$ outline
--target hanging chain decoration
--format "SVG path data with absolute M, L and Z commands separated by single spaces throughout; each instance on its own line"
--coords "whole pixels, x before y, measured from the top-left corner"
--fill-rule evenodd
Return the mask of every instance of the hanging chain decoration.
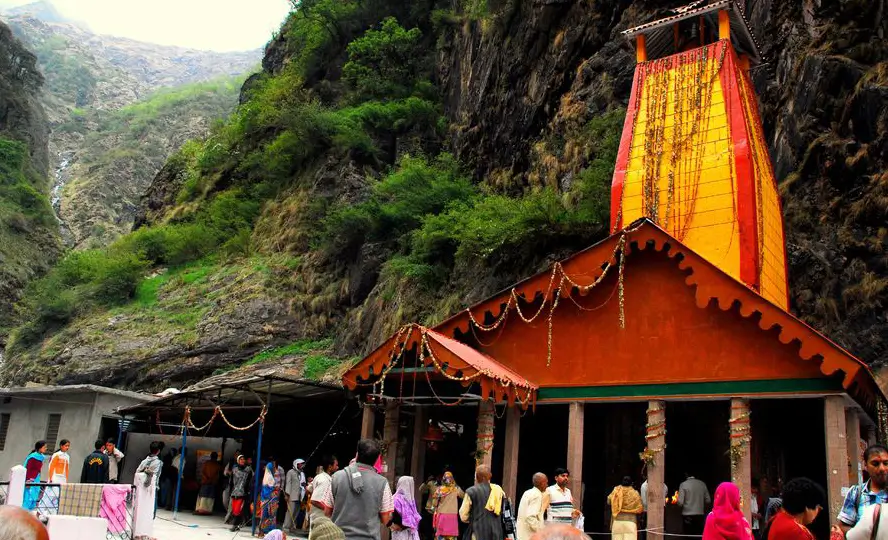
M 602 273 L 590 283 L 582 284 L 568 274 L 560 262 L 554 263 L 542 302 L 535 314 L 529 317 L 521 311 L 519 295 L 516 288 L 512 288 L 501 313 L 492 324 L 487 325 L 478 321 L 470 309 L 466 309 L 473 332 L 477 329 L 487 333 L 497 330 L 506 322 L 511 309 L 515 311 L 523 322 L 530 324 L 537 320 L 549 306 L 547 321 L 547 355 L 546 366 L 551 367 L 553 355 L 553 340 L 554 316 L 563 292 L 567 287 L 567 296 L 580 310 L 592 311 L 579 305 L 573 297 L 574 288 L 582 295 L 586 295 L 606 279 L 616 260 L 618 268 L 618 277 L 616 286 L 619 304 L 619 327 L 625 330 L 625 274 L 626 248 L 628 244 L 628 235 L 637 230 L 641 224 L 631 229 L 625 229 L 616 242 L 611 256 L 603 266 Z
M 730 457 L 732 472 L 737 473 L 743 458 L 746 456 L 748 447 L 751 441 L 750 418 L 750 414 L 746 406 L 740 407 L 732 406 L 732 411 L 742 411 L 729 420 L 730 446 Z
M 645 449 L 638 456 L 644 463 L 645 468 L 651 468 L 655 466 L 655 460 L 657 455 L 665 450 L 666 446 L 665 440 L 666 432 L 666 423 L 664 419 L 654 419 L 654 417 L 665 410 L 662 404 L 652 404 L 647 408 L 646 436 L 645 434 L 646 445 Z M 655 449 L 651 447 L 651 441 L 664 439 L 662 445 Z
M 244 427 L 235 426 L 226 418 L 224 412 L 220 406 L 215 407 L 209 421 L 204 426 L 197 426 L 193 424 L 191 417 L 191 410 L 190 406 L 186 406 L 182 424 L 183 428 L 188 428 L 197 431 L 202 431 L 209 428 L 217 417 L 220 417 L 227 426 L 237 431 L 247 431 L 259 423 L 264 423 L 265 417 L 267 413 L 267 407 L 263 405 L 259 415 L 256 420 Z

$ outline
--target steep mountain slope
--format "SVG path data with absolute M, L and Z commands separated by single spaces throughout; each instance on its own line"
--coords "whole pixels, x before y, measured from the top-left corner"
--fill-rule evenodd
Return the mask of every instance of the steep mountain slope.
M 0 22 L 0 345 L 9 328 L 15 321 L 12 306 L 22 293 L 26 282 L 46 271 L 59 252 L 57 226 L 50 207 L 47 195 L 49 191 L 47 141 L 48 132 L 44 113 L 35 96 L 40 90 L 43 80 L 36 66 L 36 58 L 15 39 L 8 27 Z
M 170 156 L 189 140 L 203 137 L 208 133 L 212 122 L 223 119 L 234 110 L 244 77 L 228 77 L 203 83 L 196 83 L 159 91 L 133 104 L 114 111 L 87 110 L 73 113 L 70 120 L 55 127 L 55 133 L 82 137 L 77 150 L 65 154 L 67 163 L 54 190 L 53 203 L 59 216 L 63 217 L 69 244 L 76 249 L 103 246 L 131 230 L 140 199 L 156 174 Z
M 169 161 L 152 183 L 136 222 L 142 227 L 104 250 L 70 256 L 28 296 L 31 321 L 16 330 L 2 374 L 6 381 L 89 381 L 136 387 L 183 384 L 244 363 L 281 357 L 279 345 L 332 338 L 336 355 L 343 358 L 369 351 L 405 321 L 435 321 L 607 233 L 609 181 L 635 60 L 619 31 L 668 13 L 661 1 L 617 0 L 594 2 L 479 1 L 399 3 L 388 0 L 303 0 L 266 51 L 262 73 L 246 80 L 238 113 L 201 143 L 190 145 Z M 804 1 L 797 6 L 763 0 L 752 3 L 750 18 L 771 63 L 754 73 L 787 217 L 793 310 L 875 366 L 884 355 L 888 329 L 884 311 L 888 290 L 886 163 L 888 159 L 888 95 L 886 21 L 879 3 L 852 0 L 826 5 Z M 61 300 L 50 293 L 70 290 Z
M 260 51 L 221 53 L 155 45 L 122 38 L 94 34 L 84 24 L 67 20 L 45 1 L 6 10 L 2 16 L 21 40 L 37 55 L 39 68 L 46 78 L 45 91 L 40 95 L 52 128 L 50 137 L 51 165 L 54 172 L 53 204 L 60 219 L 66 244 L 79 249 L 87 245 L 103 245 L 131 227 L 133 212 L 139 197 L 165 160 L 187 140 L 205 136 L 212 121 L 227 116 L 237 102 L 235 78 L 257 67 L 261 56 Z M 128 128 L 125 124 L 134 111 L 139 111 L 135 129 Z M 183 87 L 177 93 L 157 95 L 158 90 Z M 128 111 L 122 109 L 138 103 L 139 107 Z

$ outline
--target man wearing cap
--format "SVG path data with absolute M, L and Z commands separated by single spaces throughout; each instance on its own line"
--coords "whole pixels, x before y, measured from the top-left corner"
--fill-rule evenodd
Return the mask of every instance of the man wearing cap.
M 298 530 L 297 523 L 297 517 L 299 513 L 302 499 L 305 495 L 305 476 L 303 471 L 305 464 L 304 459 L 296 459 L 293 463 L 293 468 L 286 474 L 285 493 L 287 504 L 287 510 L 285 524 L 286 528 L 291 532 L 295 532 Z

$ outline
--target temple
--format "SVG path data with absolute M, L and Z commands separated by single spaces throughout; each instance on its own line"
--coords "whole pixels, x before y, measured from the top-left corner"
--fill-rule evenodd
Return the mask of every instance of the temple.
M 489 463 L 512 500 L 530 486 L 532 473 L 567 466 L 572 472 L 572 490 L 584 511 L 587 531 L 606 532 L 609 523 L 605 497 L 624 475 L 649 480 L 651 503 L 647 523 L 651 535 L 681 532 L 681 515 L 670 496 L 687 474 L 694 474 L 714 490 L 719 482 L 733 480 L 749 502 L 753 477 L 768 479 L 773 487 L 796 476 L 809 476 L 829 489 L 829 512 L 812 527 L 817 537 L 828 538 L 828 522 L 841 508 L 842 490 L 859 480 L 860 447 L 885 432 L 885 398 L 867 365 L 788 312 L 787 270 L 780 202 L 747 69 L 762 61 L 741 7 L 733 0 L 697 1 L 667 18 L 623 32 L 636 51 L 638 63 L 612 185 L 612 236 L 431 327 L 409 324 L 343 374 L 343 383 L 364 400 L 362 436 L 382 436 L 389 475 L 411 474 L 417 479 L 449 469 L 466 484 L 476 463 Z

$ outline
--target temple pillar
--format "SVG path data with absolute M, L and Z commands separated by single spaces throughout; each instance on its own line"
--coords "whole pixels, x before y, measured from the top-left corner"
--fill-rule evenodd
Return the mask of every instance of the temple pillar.
M 416 492 L 414 495 L 418 506 L 421 502 L 421 498 L 419 495 L 419 491 L 425 480 L 424 472 L 425 470 L 426 445 L 423 437 L 428 426 L 428 409 L 418 405 L 415 409 L 413 441 L 411 455 L 411 462 L 410 473 L 414 480 Z
M 579 508 L 582 508 L 583 457 L 584 415 L 585 403 L 581 402 L 570 402 L 569 407 L 568 432 L 567 463 L 567 467 L 570 472 L 570 488 L 575 502 Z
M 370 404 L 363 404 L 362 416 L 361 439 L 371 439 L 374 437 L 375 423 L 375 408 Z
M 506 495 L 513 502 L 513 506 L 517 505 L 516 493 L 517 489 L 518 458 L 519 446 L 520 422 L 521 415 L 518 405 L 508 407 L 506 414 L 503 473 L 502 478 L 502 486 Z
M 491 466 L 494 437 L 494 403 L 489 400 L 482 400 L 479 405 L 476 451 L 476 465 L 484 465 Z
M 730 426 L 730 449 L 732 482 L 740 488 L 741 508 L 747 520 L 751 523 L 751 506 L 750 501 L 752 496 L 751 487 L 752 482 L 750 444 L 751 440 L 750 421 L 750 411 L 748 399 L 740 398 L 732 398 L 731 403 Z
M 642 63 L 647 61 L 646 42 L 644 34 L 639 34 L 636 38 L 636 58 L 638 63 Z
M 390 401 L 386 403 L 385 412 L 385 420 L 383 436 L 386 449 L 384 458 L 386 466 L 385 476 L 388 480 L 390 484 L 394 484 L 395 474 L 395 469 L 398 455 L 399 437 L 400 404 L 396 401 Z
M 859 446 L 861 437 L 860 422 L 857 410 L 853 408 L 845 408 L 846 438 L 848 462 L 848 473 L 849 485 L 854 485 L 858 483 L 858 468 L 862 457 Z
M 827 473 L 827 497 L 829 508 L 830 522 L 835 522 L 843 505 L 842 487 L 849 487 L 847 471 L 848 453 L 844 396 L 827 396 L 824 400 L 825 439 L 826 449 Z
M 664 490 L 665 480 L 665 453 L 666 413 L 664 401 L 653 400 L 648 403 L 647 416 L 646 443 L 647 447 L 653 454 L 653 462 L 647 465 L 647 519 L 646 528 L 654 530 L 650 538 L 662 538 L 665 524 L 665 500 L 667 495 Z
M 730 40 L 730 18 L 728 10 L 722 10 L 718 12 L 719 34 L 719 40 Z

